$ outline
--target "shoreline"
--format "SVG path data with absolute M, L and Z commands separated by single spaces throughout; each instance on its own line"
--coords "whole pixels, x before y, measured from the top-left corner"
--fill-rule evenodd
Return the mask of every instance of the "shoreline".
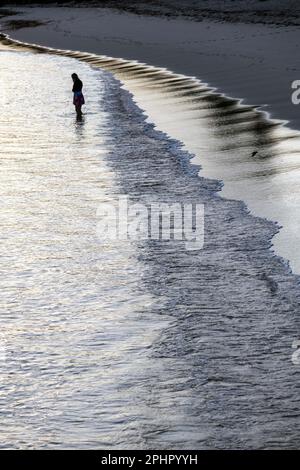
M 300 118 L 299 107 L 292 103 L 292 82 L 300 78 L 300 59 L 299 54 L 300 40 L 297 26 L 291 25 L 232 23 L 224 21 L 217 22 L 205 19 L 201 23 L 185 18 L 167 18 L 159 16 L 154 17 L 119 11 L 115 9 L 95 7 L 55 7 L 51 6 L 35 7 L 15 7 L 16 15 L 8 17 L 10 21 L 24 21 L 24 27 L 13 29 L 1 19 L 0 30 L 23 42 L 36 43 L 55 48 L 84 51 L 143 62 L 156 67 L 164 67 L 177 73 L 198 78 L 225 95 L 238 99 L 249 105 L 261 106 L 274 118 L 287 122 L 291 128 L 300 130 Z M 46 24 L 33 27 L 26 27 L 26 21 L 43 22 Z
M 238 0 L 238 5 L 232 0 L 197 0 L 197 2 L 190 0 L 185 0 L 183 7 L 181 0 L 148 0 L 147 3 L 136 0 L 129 0 L 125 2 L 121 0 L 64 0 L 61 6 L 73 8 L 84 8 L 89 7 L 116 10 L 116 12 L 133 14 L 138 16 L 159 17 L 170 19 L 180 18 L 198 22 L 205 20 L 220 22 L 261 24 L 274 25 L 282 25 L 289 26 L 300 25 L 300 8 L 297 0 L 285 0 L 284 4 L 277 0 Z M 57 6 L 56 0 L 47 0 L 41 4 L 27 0 L 14 0 L 13 5 L 28 7 L 28 6 L 39 7 L 43 5 L 50 6 Z M 7 7 L 12 3 L 8 2 Z
M 128 26 L 132 20 L 133 30 L 131 40 L 124 45 L 126 50 L 144 55 L 149 41 L 149 25 L 158 25 L 161 19 L 143 18 L 141 25 L 147 29 L 143 33 L 143 43 L 134 44 L 132 37 L 136 37 L 136 28 L 142 18 L 132 15 L 117 14 L 110 11 L 90 8 L 59 8 L 59 19 L 55 22 L 52 17 L 58 8 L 33 8 L 22 14 L 23 20 L 45 21 L 44 25 L 33 28 L 24 28 L 10 33 L 16 41 L 41 44 L 40 49 L 62 49 L 61 53 L 67 52 L 69 56 L 85 60 L 92 65 L 101 58 L 101 68 L 109 60 L 108 69 L 114 73 L 134 96 L 137 103 L 159 130 L 182 142 L 187 150 L 194 155 L 194 163 L 201 169 L 200 176 L 223 181 L 222 196 L 228 199 L 244 201 L 253 215 L 276 222 L 281 229 L 272 241 L 276 254 L 288 262 L 294 273 L 300 274 L 300 261 L 295 247 L 300 243 L 300 219 L 297 215 L 297 206 L 300 202 L 300 193 L 297 189 L 300 181 L 299 157 L 300 153 L 299 131 L 288 120 L 273 114 L 276 106 L 283 111 L 281 95 L 272 108 L 256 104 L 245 95 L 227 93 L 224 89 L 205 77 L 200 79 L 198 75 L 179 72 L 165 63 L 161 66 L 153 66 L 149 61 L 127 58 L 125 54 L 118 54 L 124 46 L 123 42 L 108 41 L 104 31 L 100 32 L 105 39 L 102 52 L 99 56 L 99 37 L 92 39 L 93 28 L 97 22 L 125 25 L 125 29 L 118 32 L 123 38 L 129 33 Z M 149 75 L 149 69 L 183 81 L 176 87 L 160 85 L 161 77 L 155 84 Z M 80 33 L 77 38 L 73 31 L 80 32 L 79 23 L 84 24 L 91 20 L 91 30 L 83 42 Z M 201 101 L 203 91 L 213 97 L 213 103 L 208 105 L 211 111 L 203 113 Z M 236 109 L 233 114 L 219 109 L 219 100 Z M 231 70 L 228 78 L 232 86 L 236 84 Z M 187 24 L 192 25 L 191 21 L 181 23 L 169 21 L 171 25 Z M 234 25 L 216 25 L 231 30 Z M 298 111 L 297 106 L 291 105 L 288 110 Z M 77 15 L 79 9 L 83 14 L 83 18 Z M 116 54 L 107 54 L 112 48 Z M 262 79 L 269 81 L 267 73 Z M 70 28 L 67 34 L 67 18 Z M 191 65 L 189 58 L 184 64 Z M 175 58 L 181 56 L 176 50 Z M 253 87 L 255 94 L 259 88 Z M 300 129 L 300 112 L 298 118 Z M 74 51 L 76 45 L 81 46 Z M 30 40 L 23 39 L 28 36 Z
M 11 377 L 4 390 L 9 410 L 14 410 L 16 401 L 25 401 L 16 420 L 7 415 L 3 447 L 19 447 L 68 448 L 116 447 L 141 448 L 243 448 L 296 447 L 300 424 L 294 420 L 294 411 L 299 402 L 297 370 L 290 360 L 292 342 L 297 338 L 299 294 L 297 279 L 271 251 L 269 239 L 276 229 L 275 224 L 252 216 L 243 203 L 218 197 L 219 183 L 190 174 L 190 154 L 183 153 L 180 143 L 173 141 L 146 122 L 144 114 L 113 76 L 76 61 L 79 74 L 91 91 L 91 101 L 83 124 L 76 124 L 70 96 L 69 80 L 75 61 L 58 56 L 12 52 L 1 57 L 8 90 L 2 131 L 8 145 L 15 144 L 15 150 L 7 157 L 5 146 L 1 149 L 5 164 L 2 174 L 4 193 L 11 196 L 9 233 L 14 237 L 5 236 L 5 264 L 4 291 L 9 318 L 5 329 L 11 354 L 4 369 Z M 207 242 L 203 250 L 194 252 L 160 241 L 101 244 L 95 232 L 95 217 L 98 203 L 111 201 L 122 192 L 136 202 L 155 201 L 202 201 L 205 205 Z M 31 82 L 32 70 L 38 75 L 36 93 L 45 101 L 33 100 L 32 111 L 37 119 L 29 120 L 23 106 L 23 89 L 14 82 L 16 64 L 23 67 L 23 76 L 16 75 L 19 84 Z M 177 90 L 182 80 L 164 72 L 163 76 L 149 71 L 142 87 L 165 86 Z M 22 122 L 26 136 L 39 135 L 32 153 L 23 154 L 24 133 L 14 140 Z M 52 83 L 57 76 L 57 99 L 47 104 L 47 77 Z M 9 120 L 15 94 L 22 120 Z M 26 237 L 15 243 L 16 228 L 25 223 Z M 143 66 L 131 65 L 140 84 Z M 129 66 L 106 60 L 119 71 Z M 25 378 L 20 355 L 27 365 Z
M 2 35 L 2 41 L 13 48 L 35 52 L 42 52 L 74 58 L 109 71 L 113 74 L 134 97 L 134 101 L 143 111 L 148 121 L 152 122 L 158 130 L 163 132 L 170 138 L 181 142 L 189 153 L 193 155 L 193 162 L 200 170 L 199 176 L 213 180 L 218 180 L 225 184 L 220 188 L 222 197 L 228 200 L 242 201 L 249 209 L 252 215 L 269 221 L 277 225 L 276 235 L 272 237 L 272 246 L 275 246 L 275 255 L 279 257 L 289 270 L 296 275 L 300 273 L 300 264 L 297 254 L 292 247 L 297 240 L 292 240 L 292 245 L 286 242 L 290 236 L 289 231 L 293 234 L 295 222 L 300 224 L 300 219 L 295 221 L 290 216 L 289 212 L 284 213 L 285 208 L 280 206 L 275 211 L 264 202 L 265 181 L 261 186 L 256 186 L 252 176 L 246 182 L 242 181 L 242 189 L 239 180 L 231 181 L 231 172 L 235 173 L 235 150 L 240 154 L 246 145 L 247 155 L 256 148 L 248 141 L 255 137 L 259 127 L 260 139 L 264 144 L 265 152 L 276 151 L 274 143 L 278 141 L 282 148 L 281 153 L 287 147 L 292 139 L 300 149 L 300 134 L 286 127 L 283 122 L 272 120 L 267 112 L 252 106 L 247 106 L 240 100 L 235 100 L 223 94 L 194 77 L 189 77 L 177 74 L 164 68 L 156 68 L 140 62 L 92 54 L 86 52 L 55 49 L 34 44 L 24 43 Z M 229 148 L 229 154 L 233 154 L 232 164 L 228 163 L 220 167 L 218 160 L 218 151 L 214 146 L 215 132 L 211 127 L 209 116 L 214 116 L 217 128 L 222 125 L 226 114 L 231 119 L 232 115 L 238 117 L 232 121 L 236 127 L 234 135 L 238 132 L 238 139 L 240 148 Z M 194 142 L 192 136 L 181 134 L 182 129 L 187 129 L 192 123 L 197 133 L 197 120 L 194 115 L 194 99 L 198 100 L 200 108 L 204 99 L 204 110 L 217 108 L 213 113 L 209 112 L 202 122 L 203 131 L 208 141 L 206 152 L 204 157 L 202 148 L 198 152 L 198 141 Z M 174 116 L 174 120 L 177 124 L 177 128 L 169 128 L 165 121 L 169 111 L 163 108 L 171 105 L 170 115 Z M 238 164 L 243 163 L 247 171 L 248 160 L 242 154 L 242 160 Z M 258 193 L 257 199 L 249 199 L 248 192 Z M 166 91 L 172 99 L 163 104 Z M 152 106 L 147 103 L 147 94 L 150 92 Z M 245 144 L 241 144 L 239 139 L 245 139 L 244 133 L 247 129 Z M 258 165 L 255 173 L 262 164 L 258 159 Z M 210 169 L 210 159 L 215 161 Z M 183 97 L 183 101 L 178 101 L 178 97 Z M 221 136 L 221 145 L 225 145 L 226 139 L 223 143 Z M 158 98 L 159 106 L 154 105 Z M 208 98 L 209 109 L 205 104 Z M 183 115 L 187 121 L 182 121 Z M 194 97 L 190 102 L 189 96 Z M 175 117 L 179 110 L 179 117 Z M 225 129 L 227 134 L 227 123 Z
M 299 438 L 299 363 L 294 360 L 295 345 L 299 343 L 300 261 L 297 248 L 300 242 L 300 132 L 288 128 L 282 120 L 275 120 L 266 109 L 249 105 L 222 92 L 198 78 L 140 61 L 63 48 L 52 48 L 11 38 L 0 33 L 0 52 L 5 96 L 1 132 L 3 145 L 1 151 L 4 234 L 4 269 L 3 284 L 5 320 L 4 339 L 8 353 L 5 365 L 0 368 L 6 402 L 3 448 L 85 449 L 98 448 L 142 448 L 250 449 L 297 448 Z M 204 204 L 204 244 L 201 250 L 186 250 L 183 237 L 176 242 L 151 238 L 107 241 L 97 229 L 103 206 L 124 195 L 133 203 Z M 71 73 L 77 71 L 83 82 L 87 105 L 81 122 L 76 120 L 71 98 Z M 25 30 L 44 31 L 54 26 L 49 23 Z M 29 97 L 30 110 L 23 106 L 25 96 Z M 56 91 L 48 98 L 53 85 Z

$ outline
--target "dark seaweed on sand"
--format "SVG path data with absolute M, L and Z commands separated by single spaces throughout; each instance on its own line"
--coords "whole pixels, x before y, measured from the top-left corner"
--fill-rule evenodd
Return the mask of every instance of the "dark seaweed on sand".
M 44 22 L 33 20 L 9 20 L 11 21 L 6 21 L 5 26 L 5 27 L 9 29 L 14 30 L 20 29 L 28 27 L 35 27 L 40 26 L 46 24 L 46 22 Z

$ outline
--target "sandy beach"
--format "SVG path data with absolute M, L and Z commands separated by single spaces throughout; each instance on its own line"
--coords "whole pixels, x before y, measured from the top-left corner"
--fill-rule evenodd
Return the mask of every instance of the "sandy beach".
M 0 372 L 3 412 L 0 428 L 1 449 L 298 449 L 299 440 L 300 255 L 300 127 L 299 108 L 291 103 L 291 81 L 300 78 L 298 2 L 288 1 L 283 15 L 281 2 L 249 0 L 247 9 L 239 10 L 234 2 L 187 2 L 189 10 L 176 1 L 129 2 L 111 1 L 103 9 L 97 1 L 93 7 L 11 7 L 14 11 L 0 13 L 0 56 L 2 113 L 0 117 L 0 176 L 2 256 L 1 301 Z M 139 238 L 138 229 L 158 212 L 162 204 L 179 206 L 180 223 L 160 218 Z M 83 81 L 86 103 L 80 120 L 73 110 L 71 74 L 75 71 Z M 116 219 L 115 204 L 123 204 L 125 197 L 132 219 L 149 205 L 151 210 L 114 238 L 114 227 L 124 228 L 124 218 Z M 187 248 L 186 229 L 199 222 L 190 209 L 196 202 L 200 208 L 199 246 Z M 173 237 L 156 236 L 157 227 L 170 229 L 174 222 Z
M 231 22 L 220 7 L 217 11 L 219 20 L 215 21 L 213 9 L 187 15 L 180 13 L 167 16 L 165 10 L 157 7 L 151 14 L 131 8 L 122 9 L 119 2 L 114 8 L 89 7 L 31 7 L 21 6 L 15 9 L 20 14 L 1 19 L 1 30 L 17 40 L 65 50 L 79 51 L 144 63 L 148 67 L 155 66 L 186 77 L 192 77 L 215 91 L 241 103 L 255 106 L 264 112 L 258 120 L 264 119 L 264 115 L 289 127 L 275 130 L 267 137 L 257 136 L 257 118 L 252 115 L 250 122 L 229 128 L 230 122 L 226 121 L 226 132 L 219 132 L 223 119 L 212 125 L 211 120 L 200 121 L 192 101 L 185 98 L 178 103 L 178 89 L 170 102 L 163 89 L 143 80 L 139 83 L 134 76 L 124 75 L 114 67 L 110 68 L 117 75 L 158 128 L 184 143 L 186 149 L 195 155 L 195 163 L 201 166 L 203 176 L 221 179 L 224 183 L 222 194 L 226 197 L 244 201 L 254 214 L 276 222 L 283 228 L 273 241 L 276 253 L 289 261 L 294 272 L 300 273 L 300 259 L 297 248 L 300 242 L 300 217 L 296 208 L 300 199 L 298 179 L 300 174 L 298 132 L 300 125 L 299 107 L 291 102 L 292 82 L 300 76 L 298 14 L 294 2 L 290 3 L 289 13 L 282 19 L 281 2 L 262 2 L 269 7 L 268 22 L 253 8 L 248 8 L 241 17 L 229 7 Z M 37 22 L 39 26 L 26 26 L 27 22 Z M 244 133 L 243 128 L 252 130 L 249 135 Z M 221 142 L 216 145 L 216 137 Z
M 0 51 L 1 73 L 5 79 L 3 109 L 0 121 L 1 199 L 6 202 L 1 207 L 2 258 L 0 378 L 2 387 L 1 449 L 20 449 L 234 449 L 297 448 L 299 429 L 297 414 L 299 407 L 299 367 L 290 360 L 299 330 L 299 288 L 297 279 L 270 249 L 272 236 L 279 230 L 273 222 L 251 216 L 244 203 L 219 197 L 220 181 L 198 177 L 190 154 L 183 150 L 181 144 L 147 123 L 142 112 L 119 82 L 106 68 L 100 58 L 62 53 L 33 53 L 16 45 L 18 51 Z M 125 194 L 131 203 L 202 203 L 205 208 L 205 244 L 203 249 L 187 250 L 183 240 L 138 239 L 122 240 L 98 237 L 97 226 L 104 206 L 120 196 Z M 89 101 L 81 122 L 75 119 L 68 86 L 74 66 L 84 81 Z M 205 114 L 215 108 L 215 117 L 210 117 L 210 124 L 230 108 L 236 118 L 242 118 L 243 110 L 208 93 L 201 100 Z M 176 90 L 179 78 L 146 68 L 143 89 L 171 81 Z M 131 64 L 109 61 L 117 70 L 125 67 L 137 82 L 140 67 L 130 73 Z M 48 100 L 49 80 L 57 84 L 56 99 Z M 249 117 L 267 133 L 268 127 L 259 116 Z M 23 106 L 24 94 L 32 98 L 30 110 Z M 88 59 L 100 65 L 91 67 Z M 33 74 L 37 79 L 32 89 Z M 14 72 L 22 68 L 22 76 Z
M 226 14 L 209 2 L 211 10 L 200 13 L 197 17 L 195 12 L 186 18 L 181 10 L 176 16 L 167 17 L 160 14 L 161 7 L 155 10 L 156 16 L 150 15 L 131 13 L 129 7 L 123 11 L 115 8 L 85 7 L 76 8 L 66 7 L 27 7 L 22 5 L 14 10 L 23 12 L 6 20 L 38 21 L 46 24 L 36 27 L 6 28 L 4 19 L 1 20 L 1 30 L 20 40 L 58 48 L 83 51 L 145 62 L 150 65 L 165 67 L 175 72 L 197 77 L 213 86 L 226 95 L 241 99 L 252 105 L 266 105 L 265 109 L 275 118 L 289 121 L 291 127 L 300 130 L 300 119 L 299 106 L 292 105 L 291 96 L 292 92 L 291 83 L 300 77 L 299 37 L 297 21 L 299 16 L 299 8 L 296 2 L 284 2 L 290 16 L 284 22 L 282 12 L 278 6 L 283 2 L 247 2 L 248 7 L 246 13 L 231 13 L 233 2 L 225 2 Z M 262 16 L 251 14 L 257 6 L 269 9 L 269 14 Z M 274 7 L 277 3 L 278 15 Z M 179 10 L 173 7 L 172 12 Z

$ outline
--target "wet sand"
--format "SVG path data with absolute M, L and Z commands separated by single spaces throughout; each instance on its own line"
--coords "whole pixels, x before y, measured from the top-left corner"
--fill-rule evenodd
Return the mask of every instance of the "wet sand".
M 297 448 L 299 440 L 299 365 L 292 363 L 293 343 L 299 336 L 299 277 L 293 275 L 284 261 L 271 253 L 271 240 L 279 228 L 273 222 L 252 216 L 242 202 L 218 197 L 232 194 L 232 199 L 242 199 L 274 221 L 286 216 L 281 248 L 288 247 L 295 263 L 299 262 L 297 254 L 299 183 L 299 133 L 269 118 L 266 113 L 216 92 L 200 80 L 149 65 L 102 55 L 51 49 L 21 44 L 4 38 L 4 46 L 46 55 L 18 57 L 19 64 L 27 65 L 27 93 L 37 98 L 32 100 L 38 133 L 31 125 L 22 106 L 22 92 L 14 98 L 15 64 L 13 56 L 8 70 L 9 98 L 1 128 L 3 133 L 3 192 L 12 203 L 8 206 L 9 226 L 5 206 L 6 252 L 3 286 L 10 316 L 6 328 L 8 349 L 11 353 L 8 368 L 11 380 L 5 383 L 9 411 L 5 419 L 6 439 L 3 446 L 30 448 L 33 442 L 41 448 L 83 447 L 140 448 Z M 94 221 L 97 202 L 121 192 L 136 200 L 203 201 L 206 210 L 205 249 L 197 253 L 187 252 L 180 247 L 152 241 L 102 249 L 96 239 Z M 74 123 L 66 84 L 73 67 L 64 56 L 87 63 L 73 62 L 84 73 L 87 95 L 91 100 L 86 109 L 86 121 L 80 126 Z M 48 84 L 44 77 L 58 77 L 58 102 L 51 100 L 51 119 L 45 114 Z M 101 69 L 114 73 L 157 127 L 149 125 L 129 94 L 120 88 L 120 83 Z M 157 128 L 177 138 L 195 153 L 194 158 Z M 15 99 L 18 120 L 9 121 L 12 103 Z M 204 175 L 217 176 L 226 183 L 220 194 L 221 183 Z M 14 415 L 16 399 L 19 405 L 17 428 Z M 36 90 L 30 84 L 35 72 L 38 77 Z M 34 142 L 30 149 L 24 153 L 24 141 Z M 28 31 L 37 35 L 48 24 Z M 21 229 L 25 231 L 15 242 L 15 235 Z M 98 72 L 104 79 L 94 83 Z M 78 50 L 86 50 L 78 39 Z M 21 351 L 25 362 L 17 362 Z M 41 35 L 34 42 L 47 41 Z
M 233 15 L 235 22 L 228 22 L 228 16 L 221 15 L 219 21 L 213 21 L 213 16 L 207 14 L 201 22 L 179 17 L 175 18 L 135 14 L 107 8 L 36 7 L 30 8 L 22 6 L 15 10 L 23 13 L 8 20 L 47 21 L 46 25 L 32 28 L 28 27 L 13 31 L 1 20 L 1 30 L 10 33 L 17 39 L 57 48 L 78 50 L 145 62 L 151 65 L 166 67 L 174 72 L 196 77 L 217 88 L 226 95 L 241 99 L 251 105 L 266 105 L 266 109 L 275 118 L 290 121 L 290 126 L 300 130 L 300 116 L 299 107 L 291 103 L 291 83 L 300 77 L 300 59 L 299 52 L 300 42 L 298 26 L 291 21 L 287 24 L 278 24 L 281 15 L 268 15 L 268 24 L 261 24 L 264 20 L 260 17 L 261 22 L 251 23 L 245 15 Z M 297 19 L 295 8 L 289 11 Z
M 198 176 L 190 155 L 176 142 L 147 123 L 143 114 L 112 74 L 91 66 L 93 60 L 101 64 L 101 58 L 80 54 L 53 53 L 41 54 L 23 53 L 23 45 L 18 52 L 0 52 L 4 97 L 0 125 L 1 201 L 1 232 L 3 248 L 1 286 L 0 343 L 1 419 L 1 449 L 296 449 L 299 444 L 299 365 L 291 360 L 299 334 L 299 285 L 284 263 L 270 252 L 270 239 L 277 230 L 276 224 L 250 215 L 245 204 L 219 197 L 220 182 Z M 106 240 L 98 236 L 97 225 L 102 220 L 97 208 L 118 198 L 121 193 L 135 203 L 202 203 L 205 207 L 205 247 L 201 250 L 187 250 L 183 240 Z M 164 72 L 102 58 L 102 66 L 132 74 L 132 80 L 139 75 L 149 87 L 164 83 L 175 92 L 181 80 Z M 75 65 L 90 99 L 81 122 L 76 121 L 69 80 Z M 224 113 L 226 102 L 205 91 L 201 109 L 216 112 L 221 102 Z M 57 83 L 56 100 L 48 100 L 49 81 Z M 234 116 L 241 118 L 244 112 L 227 103 Z M 31 107 L 24 107 L 24 92 L 30 101 Z M 267 130 L 257 115 L 256 123 Z M 32 88 L 32 74 L 38 79 Z
M 172 72 L 162 68 L 154 68 L 150 65 L 122 59 L 108 58 L 103 55 L 69 51 L 60 53 L 72 56 L 96 66 L 104 67 L 112 71 L 134 95 L 139 105 L 160 130 L 183 142 L 187 150 L 195 155 L 195 162 L 202 167 L 201 176 L 220 179 L 224 181 L 223 196 L 233 199 L 243 200 L 254 214 L 276 222 L 282 227 L 274 239 L 275 252 L 291 263 L 293 271 L 300 274 L 300 257 L 298 251 L 300 240 L 300 215 L 298 209 L 300 202 L 299 133 L 283 126 L 281 121 L 269 121 L 269 114 L 251 106 L 246 106 L 239 101 L 220 94 L 214 89 L 208 87 L 203 80 Z M 59 43 L 64 45 L 63 49 L 77 45 L 80 51 L 88 51 L 90 40 L 98 15 L 110 25 L 118 20 L 122 30 L 118 34 L 125 34 L 131 22 L 133 35 L 138 24 L 143 28 L 143 37 L 149 37 L 149 27 L 144 30 L 145 22 L 152 22 L 153 18 L 121 14 L 105 10 L 94 12 L 94 19 L 91 19 L 91 9 L 79 9 L 61 8 L 60 13 L 60 24 L 49 23 L 45 26 L 15 31 L 12 35 L 30 36 L 32 42 L 43 43 Z M 70 29 L 91 20 L 88 38 L 88 44 L 69 32 L 62 37 L 61 33 L 66 26 L 66 15 L 72 15 L 69 19 Z M 106 50 L 116 47 L 115 56 L 120 52 L 119 47 L 133 46 L 131 42 L 116 43 L 107 38 L 96 48 Z M 28 9 L 28 18 L 34 12 L 43 13 L 45 21 L 49 20 L 58 9 Z M 136 52 L 147 55 L 147 41 L 141 46 L 138 42 L 134 47 Z M 284 108 L 281 101 L 274 103 L 284 115 Z M 219 25 L 232 31 L 238 25 Z M 182 62 L 182 57 L 176 50 L 175 58 Z M 154 18 L 154 22 L 167 20 Z M 281 75 L 277 74 L 277 87 Z M 231 83 L 235 84 L 231 71 Z M 256 27 L 265 28 L 263 25 L 253 25 Z M 105 27 L 101 33 L 105 38 Z M 292 110 L 299 109 L 292 104 Z M 254 27 L 251 25 L 241 25 L 245 27 Z M 249 79 L 247 84 L 254 84 Z M 183 23 L 192 25 L 191 21 Z M 44 15 L 48 11 L 51 16 Z M 171 37 L 167 43 L 171 45 Z M 272 95 L 273 101 L 277 95 Z

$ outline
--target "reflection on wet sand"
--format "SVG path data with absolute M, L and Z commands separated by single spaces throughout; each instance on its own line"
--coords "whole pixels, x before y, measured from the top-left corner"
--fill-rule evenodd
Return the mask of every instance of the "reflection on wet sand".
M 201 175 L 223 180 L 224 186 L 222 194 L 226 197 L 244 201 L 254 214 L 277 222 L 282 228 L 273 240 L 276 253 L 288 260 L 294 272 L 300 273 L 300 258 L 297 247 L 300 243 L 300 212 L 298 208 L 300 204 L 300 166 L 299 162 L 300 148 L 300 133 L 283 125 L 280 121 L 270 121 L 267 115 L 257 107 L 243 105 L 240 101 L 226 97 L 195 78 L 175 74 L 165 69 L 152 67 L 141 63 L 74 51 L 66 51 L 13 41 L 2 34 L 2 43 L 18 48 L 29 48 L 34 51 L 69 56 L 111 71 L 122 81 L 126 89 L 134 94 L 134 99 L 159 129 L 184 143 L 186 149 L 195 155 L 195 162 L 202 167 Z
M 215 195 L 220 186 L 217 181 L 195 177 L 192 166 L 186 164 L 190 157 L 144 122 L 139 110 L 130 104 L 128 94 L 120 99 L 111 93 L 108 106 L 115 126 L 115 141 L 107 158 L 121 193 L 126 194 L 134 201 L 143 203 L 147 201 L 186 202 L 197 201 L 205 204 L 205 248 L 199 252 L 187 252 L 182 242 L 172 243 L 151 240 L 135 244 L 138 259 L 145 265 L 140 285 L 141 292 L 147 289 L 157 301 L 144 307 L 144 313 L 151 318 L 167 315 L 174 320 L 162 333 L 160 339 L 153 344 L 147 370 L 151 378 L 145 382 L 141 400 L 147 412 L 151 411 L 154 421 L 146 420 L 141 433 L 147 448 L 175 448 L 187 443 L 194 448 L 264 448 L 296 445 L 299 427 L 292 415 L 294 406 L 299 407 L 295 370 L 286 363 L 291 347 L 288 338 L 299 329 L 299 292 L 295 277 L 287 272 L 285 265 L 268 250 L 270 237 L 277 231 L 273 223 L 251 216 L 243 204 L 233 200 L 225 200 Z M 127 145 L 128 134 L 132 145 Z
M 0 368 L 7 411 L 2 420 L 5 431 L 4 447 L 86 448 L 297 448 L 299 440 L 299 370 L 291 361 L 292 343 L 299 338 L 299 285 L 282 261 L 269 250 L 271 237 L 279 230 L 272 222 L 251 216 L 242 202 L 220 198 L 220 181 L 202 178 L 204 174 L 219 171 L 249 197 L 248 179 L 255 197 L 263 187 L 267 193 L 273 188 L 282 155 L 280 146 L 296 148 L 297 137 L 278 124 L 269 122 L 262 113 L 216 94 L 203 84 L 144 66 L 93 57 L 93 62 L 115 71 L 143 102 L 150 116 L 160 108 L 159 125 L 171 134 L 182 133 L 197 150 L 204 168 L 198 178 L 198 167 L 190 164 L 191 155 L 181 149 L 179 143 L 154 130 L 114 77 L 81 64 L 90 90 L 91 103 L 83 123 L 76 123 L 73 115 L 64 109 L 64 78 L 59 75 L 59 116 L 45 113 L 47 81 L 43 79 L 43 59 L 47 76 L 55 77 L 63 64 L 67 77 L 74 63 L 64 58 L 25 55 L 23 68 L 29 78 L 33 70 L 42 73 L 33 102 L 38 115 L 34 128 L 23 113 L 22 95 L 18 95 L 12 125 L 6 116 L 1 128 L 3 141 L 2 189 L 7 205 L 5 209 L 5 253 L 2 289 L 9 360 Z M 102 244 L 95 235 L 95 215 L 98 204 L 117 197 L 121 193 L 138 202 L 200 202 L 205 204 L 205 248 L 196 252 L 185 251 L 183 244 L 149 240 L 140 242 Z M 67 55 L 89 62 L 91 56 L 38 48 L 40 52 Z M 5 62 L 7 76 L 14 77 L 17 58 Z M 9 97 L 15 96 L 12 83 L 8 80 Z M 10 117 L 12 105 L 10 101 L 5 110 Z M 30 142 L 30 152 L 23 145 Z

